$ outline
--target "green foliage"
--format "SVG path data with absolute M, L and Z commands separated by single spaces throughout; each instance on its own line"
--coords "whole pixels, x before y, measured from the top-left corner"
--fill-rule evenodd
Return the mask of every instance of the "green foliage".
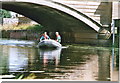
M 0 9 L 0 17 L 5 18 L 11 18 L 11 16 L 10 11 L 5 11 L 7 10 Z
M 35 26 L 30 26 L 26 29 L 37 30 L 39 30 L 44 27 L 40 25 L 33 25 Z

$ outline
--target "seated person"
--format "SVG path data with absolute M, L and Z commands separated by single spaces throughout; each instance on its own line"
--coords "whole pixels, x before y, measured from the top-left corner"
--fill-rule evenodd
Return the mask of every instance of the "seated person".
M 41 36 L 40 41 L 48 39 L 50 39 L 50 38 L 47 34 L 47 32 L 43 32 L 45 33 Z
M 57 31 L 56 33 L 56 41 L 60 43 L 61 43 L 61 37 Z

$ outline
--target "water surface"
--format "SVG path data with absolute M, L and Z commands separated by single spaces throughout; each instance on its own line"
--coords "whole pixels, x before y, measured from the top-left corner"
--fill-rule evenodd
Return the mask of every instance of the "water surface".
M 0 78 L 3 79 L 42 79 L 69 80 L 91 81 L 118 81 L 118 72 L 115 65 L 113 67 L 113 60 L 114 62 L 116 61 L 112 59 L 112 52 L 111 48 L 105 47 L 100 47 L 85 45 L 65 45 L 69 48 L 55 49 L 43 49 L 37 48 L 35 42 L 29 41 L 9 40 L 0 40 Z M 116 57 L 114 56 L 113 56 L 114 58 Z

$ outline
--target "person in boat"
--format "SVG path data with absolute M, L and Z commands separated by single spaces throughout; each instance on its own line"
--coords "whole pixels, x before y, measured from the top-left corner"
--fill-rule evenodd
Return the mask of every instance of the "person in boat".
M 60 43 L 61 43 L 61 35 L 60 37 L 59 32 L 56 32 L 56 41 Z
M 43 32 L 45 33 L 41 36 L 40 41 L 48 39 L 50 39 L 50 38 L 47 34 L 47 32 Z

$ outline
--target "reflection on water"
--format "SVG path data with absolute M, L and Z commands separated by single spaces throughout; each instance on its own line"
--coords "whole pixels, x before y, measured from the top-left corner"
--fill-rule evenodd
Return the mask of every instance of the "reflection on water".
M 118 80 L 119 75 L 118 77 L 119 73 L 119 72 L 115 70 L 118 70 L 119 68 L 118 69 L 119 65 L 118 66 L 119 62 L 119 53 L 118 55 L 119 50 L 118 52 L 119 49 L 114 49 L 116 48 L 112 47 L 112 51 L 111 62 L 111 80 L 114 81 Z
M 9 48 L 9 72 L 15 72 L 23 69 L 27 67 L 28 65 L 28 57 L 27 53 L 28 55 L 28 50 L 15 48 Z
M 111 70 L 112 66 L 111 60 L 112 56 L 111 50 L 110 48 L 98 47 L 89 46 L 73 45 L 69 46 L 69 48 L 59 49 L 41 49 L 33 47 L 25 47 L 4 45 L 0 45 L 0 62 L 1 60 L 0 67 L 0 78 L 7 79 L 9 78 L 14 79 L 49 79 L 68 80 L 72 80 L 91 81 L 97 81 L 95 80 L 102 81 L 116 81 L 119 79 L 113 79 L 118 75 Z M 114 73 L 114 78 L 113 76 Z
M 39 50 L 40 54 L 40 61 L 44 61 L 42 62 L 43 64 L 45 68 L 48 64 L 49 66 L 49 63 L 51 63 L 55 65 L 57 68 L 58 63 L 59 65 L 60 58 L 61 48 L 57 48 L 59 49 L 47 50 L 43 49 L 45 50 L 41 49 Z

